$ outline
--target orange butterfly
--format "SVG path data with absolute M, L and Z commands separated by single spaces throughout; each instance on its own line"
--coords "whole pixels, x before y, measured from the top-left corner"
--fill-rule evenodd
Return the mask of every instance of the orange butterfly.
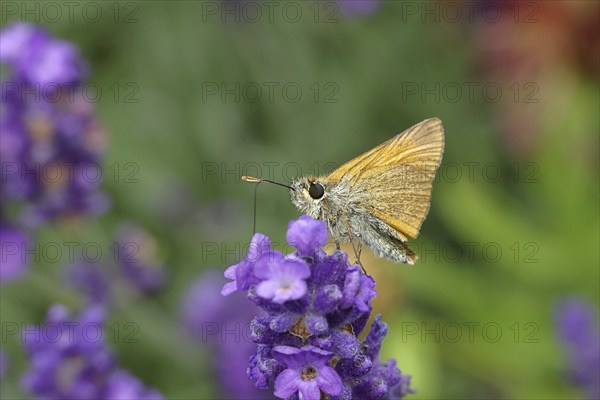
M 331 236 L 339 246 L 339 242 L 352 242 L 359 264 L 362 244 L 366 244 L 378 255 L 400 263 L 414 264 L 417 257 L 406 245 L 407 238 L 416 238 L 429 209 L 433 181 L 441 160 L 444 147 L 444 133 L 441 121 L 435 117 L 417 124 L 380 145 L 344 164 L 327 176 L 294 178 L 289 186 L 292 201 L 301 212 L 326 222 Z M 247 181 L 256 182 L 267 181 L 258 178 L 242 177 Z

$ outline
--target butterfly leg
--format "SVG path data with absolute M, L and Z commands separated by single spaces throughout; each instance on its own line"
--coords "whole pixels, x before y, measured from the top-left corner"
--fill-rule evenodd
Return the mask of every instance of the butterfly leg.
M 358 250 L 354 243 L 354 239 L 347 216 L 343 213 L 342 215 L 346 224 L 347 229 L 351 245 L 352 245 L 356 258 L 356 263 L 358 263 L 365 274 L 367 274 L 366 270 L 365 269 L 360 260 L 360 256 L 362 248 L 362 244 L 359 239 L 358 242 Z
M 340 244 L 338 240 L 335 241 L 336 249 L 337 250 L 339 251 L 341 248 Z
M 362 264 L 360 260 L 360 257 L 362 249 L 362 243 L 359 239 L 357 245 L 358 249 L 354 248 L 354 244 L 353 242 L 353 246 L 355 253 L 356 259 L 356 263 L 358 263 L 361 267 L 362 271 L 366 274 L 367 274 L 367 272 Z

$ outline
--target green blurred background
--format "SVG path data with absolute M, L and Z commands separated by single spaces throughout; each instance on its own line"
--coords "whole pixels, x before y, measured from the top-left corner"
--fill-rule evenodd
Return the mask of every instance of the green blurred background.
M 564 296 L 576 296 L 599 303 L 598 77 L 598 4 L 594 2 L 454 3 L 381 1 L 372 12 L 356 12 L 332 2 L 273 2 L 271 15 L 265 5 L 227 2 L 231 15 L 220 2 L 181 1 L 95 2 L 103 14 L 96 22 L 82 14 L 83 1 L 70 19 L 65 10 L 57 22 L 40 19 L 56 36 L 78 44 L 93 70 L 90 80 L 102 90 L 95 107 L 109 135 L 104 184 L 114 203 L 109 213 L 76 229 L 59 225 L 46 228 L 35 238 L 40 242 L 73 239 L 108 243 L 116 224 L 131 219 L 153 234 L 171 275 L 169 285 L 153 299 L 134 298 L 125 286 L 117 289 L 120 300 L 109 322 L 132 321 L 139 325 L 139 343 L 113 343 L 122 364 L 169 398 L 209 398 L 217 396 L 209 360 L 202 345 L 184 340 L 177 322 L 181 297 L 190 282 L 205 268 L 224 269 L 241 258 L 252 231 L 253 186 L 238 181 L 246 173 L 285 182 L 294 176 L 322 174 L 423 119 L 436 116 L 443 120 L 446 136 L 445 154 L 433 192 L 431 210 L 418 239 L 410 242 L 421 258 L 415 267 L 391 264 L 367 254 L 363 263 L 376 279 L 379 294 L 373 305 L 390 325 L 383 356 L 396 358 L 403 372 L 413 375 L 414 399 L 515 398 L 523 399 L 576 398 L 579 393 L 565 381 L 565 355 L 556 338 L 552 310 Z M 2 320 L 40 323 L 49 305 L 62 301 L 77 310 L 78 294 L 64 289 L 59 280 L 61 264 L 34 262 L 29 278 L 2 288 Z M 257 229 L 282 245 L 288 221 L 298 215 L 284 190 L 263 185 L 258 192 Z M 17 376 L 26 366 L 19 344 L 11 339 L 1 344 L 11 353 L 11 370 L 1 390 L 7 399 L 18 395 Z M 17 19 L 36 23 L 33 16 L 2 15 L 3 25 Z

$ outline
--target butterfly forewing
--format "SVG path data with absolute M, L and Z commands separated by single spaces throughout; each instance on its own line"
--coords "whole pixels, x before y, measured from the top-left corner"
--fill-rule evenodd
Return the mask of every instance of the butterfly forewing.
M 441 121 L 435 117 L 419 123 L 371 150 L 342 165 L 324 179 L 330 184 L 334 184 L 343 179 L 350 179 L 353 190 L 366 193 L 369 197 L 368 205 L 365 205 L 366 210 L 397 231 L 399 239 L 406 240 L 406 235 L 413 238 L 418 235 L 421 225 L 427 214 L 429 207 L 432 184 L 436 171 L 440 164 L 444 146 L 444 135 Z
M 407 236 L 413 238 L 417 237 L 422 223 L 429 211 L 432 181 L 427 173 L 417 169 L 411 165 L 398 165 L 396 166 L 375 167 L 365 173 L 360 181 L 356 183 L 354 187 L 365 185 L 369 186 L 368 192 L 370 197 L 368 204 L 367 211 L 387 224 L 399 233 L 398 238 L 405 241 Z

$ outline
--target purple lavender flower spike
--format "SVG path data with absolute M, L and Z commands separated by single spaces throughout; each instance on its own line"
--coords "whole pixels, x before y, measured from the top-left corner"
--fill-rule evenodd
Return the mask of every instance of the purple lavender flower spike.
M 410 387 L 410 377 L 401 373 L 394 359 L 384 363 L 379 358 L 380 347 L 389 327 L 377 316 L 365 340 L 361 341 L 359 337 L 366 325 L 372 310 L 371 300 L 376 296 L 374 280 L 363 273 L 360 267 L 350 265 L 346 254 L 338 251 L 328 256 L 321 248 L 327 241 L 326 228 L 322 222 L 303 216 L 289 224 L 287 236 L 289 243 L 297 245 L 297 251 L 286 256 L 278 252 L 263 248 L 265 255 L 253 260 L 247 259 L 225 271 L 226 277 L 235 280 L 223 288 L 222 293 L 227 294 L 234 290 L 248 291 L 248 298 L 266 313 L 251 321 L 251 339 L 259 346 L 251 359 L 247 372 L 258 388 L 265 389 L 272 387 L 277 397 L 294 399 L 319 399 L 325 396 L 332 399 L 393 400 L 414 392 Z
M 381 0 L 338 0 L 339 7 L 345 14 L 357 16 L 363 16 L 375 13 L 381 5 Z
M 5 28 L 2 32 L 3 40 L 3 48 L 0 52 L 0 62 L 9 64 L 20 81 L 32 85 L 38 85 L 45 90 L 49 90 L 51 86 L 66 85 L 79 83 L 85 76 L 86 68 L 77 48 L 70 43 L 52 38 L 46 30 L 23 23 L 13 23 Z
M 21 333 L 30 362 L 30 367 L 21 378 L 21 386 L 35 399 L 90 399 L 125 398 L 129 397 L 116 397 L 117 394 L 132 393 L 138 394 L 138 398 L 152 400 L 161 398 L 156 391 L 144 390 L 141 383 L 126 372 L 118 368 L 116 357 L 106 346 L 103 340 L 105 313 L 102 306 L 93 306 L 86 309 L 77 320 L 73 321 L 69 312 L 64 306 L 56 305 L 49 310 L 46 323 L 40 327 L 31 327 Z M 129 380 L 125 381 L 124 376 L 130 376 Z M 147 393 L 149 397 L 142 397 Z
M 13 222 L 26 227 L 33 228 L 49 220 L 59 220 L 87 215 L 97 215 L 105 212 L 109 204 L 108 197 L 100 191 L 101 177 L 98 169 L 105 151 L 106 134 L 95 117 L 93 105 L 84 95 L 82 85 L 87 74 L 85 64 L 76 47 L 69 43 L 54 38 L 44 29 L 24 23 L 13 23 L 2 30 L 2 48 L 0 52 L 0 61 L 7 66 L 8 73 L 2 77 L 2 102 L 0 116 L 0 155 L 6 175 L 0 190 L 0 200 L 2 208 L 11 203 L 18 205 L 19 214 Z
M 232 335 L 231 332 L 248 332 L 244 328 L 251 317 L 261 314 L 259 309 L 240 294 L 224 297 L 219 292 L 219 288 L 224 279 L 217 270 L 210 270 L 202 273 L 192 284 L 187 291 L 182 301 L 181 308 L 181 316 L 185 326 L 195 339 L 208 347 L 219 384 L 219 388 L 223 398 L 232 399 L 263 399 L 272 398 L 267 392 L 257 389 L 251 380 L 247 378 L 246 371 L 250 358 L 256 350 L 256 346 L 247 335 Z M 250 330 L 260 330 L 259 326 L 253 326 Z
M 15 65 L 18 63 L 19 59 L 22 55 L 23 50 L 27 47 L 28 42 L 32 39 L 34 35 L 39 34 L 39 31 L 32 25 L 21 23 L 12 23 L 4 28 L 2 31 L 2 46 L 0 46 L 0 63 L 9 63 Z
M 103 398 L 107 400 L 162 400 L 163 398 L 161 394 L 155 390 L 146 388 L 139 379 L 131 375 L 128 371 L 122 370 L 116 370 L 109 378 L 107 382 L 107 387 Z
M 319 400 L 321 397 L 321 391 L 330 395 L 338 395 L 342 390 L 342 382 L 340 377 L 334 369 L 326 364 L 335 354 L 309 345 L 299 349 L 294 347 L 286 346 L 277 346 L 272 350 L 276 358 L 287 366 L 285 370 L 279 374 L 275 382 L 275 396 L 282 398 L 288 398 L 299 392 L 300 398 L 308 400 Z
M 0 263 L 0 284 L 4 284 L 21 278 L 26 275 L 28 270 L 27 249 L 30 245 L 30 239 L 26 234 L 4 223 L 0 223 L 0 251 L 2 255 L 2 259 Z
M 168 271 L 159 258 L 157 241 L 150 234 L 140 227 L 130 222 L 125 222 L 117 229 L 116 240 L 119 246 L 118 257 L 119 264 L 122 268 L 125 278 L 136 288 L 141 292 L 145 294 L 151 294 L 157 292 L 167 283 L 168 275 Z
M 556 323 L 559 336 L 568 354 L 570 366 L 569 373 L 572 383 L 583 391 L 587 399 L 600 399 L 600 337 L 597 318 L 598 310 L 588 302 L 574 298 L 570 298 L 562 301 L 556 310 Z
M 67 267 L 65 271 L 66 279 L 68 284 L 73 287 L 81 290 L 86 294 L 87 300 L 89 305 L 97 304 L 104 305 L 109 305 L 110 301 L 110 295 L 109 282 L 98 265 L 85 262 L 80 262 Z
M 55 306 L 48 311 L 47 325 L 59 327 L 56 331 L 59 335 L 71 335 L 71 328 L 73 333 L 72 338 L 52 338 L 49 333 L 42 333 L 42 329 L 27 329 L 23 334 L 27 351 L 31 362 L 30 369 L 23 375 L 22 382 L 24 389 L 32 393 L 35 398 L 89 398 L 99 392 L 100 388 L 93 382 L 104 382 L 111 372 L 115 365 L 115 359 L 104 346 L 101 340 L 92 340 L 90 335 L 93 329 L 100 328 L 104 321 L 104 315 L 101 308 L 90 308 L 83 313 L 80 320 L 72 323 L 68 312 L 64 306 Z M 82 332 L 85 325 L 86 333 Z
M 21 71 L 26 81 L 30 82 L 39 83 L 42 87 L 46 87 L 51 84 L 73 84 L 79 82 L 82 78 L 84 74 L 85 68 L 82 63 L 78 49 L 68 42 L 55 40 L 40 44 L 40 50 L 29 52 L 28 56 L 22 62 L 21 67 Z

